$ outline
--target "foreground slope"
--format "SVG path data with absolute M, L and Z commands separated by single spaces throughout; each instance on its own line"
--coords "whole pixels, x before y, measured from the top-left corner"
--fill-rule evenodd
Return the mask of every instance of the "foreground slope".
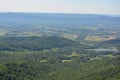
M 68 39 L 51 36 L 47 36 L 43 37 L 14 37 L 0 38 L 0 63 L 0 80 L 120 80 L 120 57 L 119 53 L 117 54 L 112 54 L 100 52 L 99 53 L 90 51 L 89 52 L 85 50 L 85 51 L 80 52 L 80 53 L 75 50 L 78 47 L 83 47 L 83 45 L 81 45 L 78 43 Z M 65 49 L 65 50 L 69 52 L 70 49 L 66 49 L 71 47 L 74 48 L 74 51 L 70 53 L 72 54 L 66 54 L 66 52 L 63 52 L 63 54 L 58 54 Z M 53 48 L 58 48 L 61 50 L 53 50 Z M 62 49 L 62 50 L 60 49 L 61 47 Z

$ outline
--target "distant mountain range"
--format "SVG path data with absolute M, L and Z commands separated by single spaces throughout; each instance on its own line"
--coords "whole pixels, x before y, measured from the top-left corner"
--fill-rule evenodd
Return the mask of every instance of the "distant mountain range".
M 120 19 L 120 17 L 115 17 L 107 15 L 103 15 L 87 14 L 64 14 L 48 13 L 11 13 L 7 12 L 9 13 L 0 13 L 0 24 L 89 24 L 87 25 L 92 24 L 102 24 L 117 23 L 115 22 L 119 23 Z

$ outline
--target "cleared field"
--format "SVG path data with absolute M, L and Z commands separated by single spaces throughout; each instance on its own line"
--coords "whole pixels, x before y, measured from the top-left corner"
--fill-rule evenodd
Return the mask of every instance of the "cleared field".
M 71 60 L 61 60 L 61 62 L 71 62 Z
M 89 41 L 103 41 L 108 40 L 106 38 L 99 36 L 86 36 L 84 40 Z
M 64 33 L 66 34 L 61 34 L 62 37 L 72 40 L 74 40 L 79 36 L 75 34 L 70 34 Z
M 5 36 L 6 34 L 6 33 L 10 32 L 4 29 L 0 29 L 0 36 Z

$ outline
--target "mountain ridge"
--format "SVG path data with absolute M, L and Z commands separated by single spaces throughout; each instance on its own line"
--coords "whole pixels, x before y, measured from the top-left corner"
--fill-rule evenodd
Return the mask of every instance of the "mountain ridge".
M 3 50 L 7 50 L 5 49 L 10 50 L 25 50 L 23 49 L 32 50 L 39 50 L 46 49 L 59 48 L 74 47 L 80 46 L 81 45 L 77 42 L 75 42 L 71 40 L 64 38 L 57 37 L 53 36 L 36 37 L 35 36 L 33 37 L 9 37 L 0 39 L 0 43 L 1 41 L 0 45 L 0 49 Z

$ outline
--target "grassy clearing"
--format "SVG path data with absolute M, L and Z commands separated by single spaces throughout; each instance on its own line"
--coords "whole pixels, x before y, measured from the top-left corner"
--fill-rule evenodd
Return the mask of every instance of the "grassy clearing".
M 75 34 L 65 34 L 67 33 L 61 35 L 61 36 L 68 39 L 73 40 L 74 40 L 79 36 Z
M 71 62 L 71 60 L 61 60 L 61 62 Z
M 84 40 L 89 41 L 105 41 L 107 39 L 100 36 L 86 36 Z
M 0 29 L 0 36 L 5 36 L 6 34 L 7 32 L 8 34 L 8 31 L 4 29 Z
M 40 61 L 41 63 L 48 62 L 48 60 L 44 59 L 46 60 L 42 60 Z

